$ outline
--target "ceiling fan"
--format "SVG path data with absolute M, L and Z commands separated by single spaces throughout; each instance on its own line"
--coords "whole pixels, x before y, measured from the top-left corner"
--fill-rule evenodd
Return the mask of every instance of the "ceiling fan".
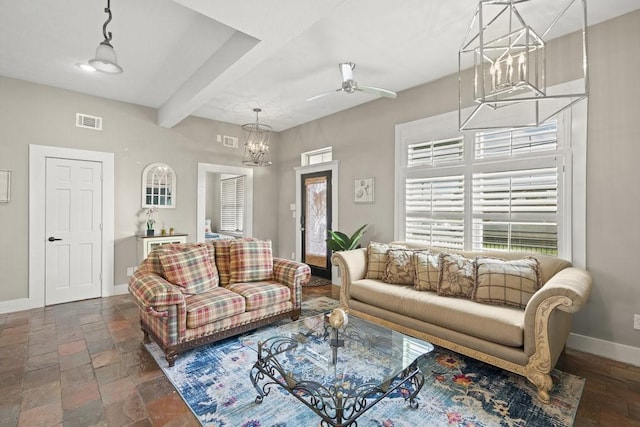
M 340 71 L 342 76 L 342 86 L 334 91 L 327 92 L 307 98 L 307 101 L 311 101 L 335 92 L 340 92 L 353 93 L 356 91 L 360 91 L 381 97 L 396 98 L 397 94 L 395 92 L 388 90 L 370 86 L 361 86 L 353 79 L 353 70 L 355 67 L 354 63 L 347 62 L 339 64 Z

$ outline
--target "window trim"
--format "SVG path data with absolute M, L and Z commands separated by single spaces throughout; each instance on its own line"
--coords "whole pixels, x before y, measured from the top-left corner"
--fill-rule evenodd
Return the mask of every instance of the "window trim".
M 587 102 L 581 102 L 558 114 L 558 148 L 556 152 L 563 155 L 564 163 L 558 166 L 564 168 L 564 173 L 558 173 L 558 256 L 571 261 L 574 265 L 584 267 L 586 263 L 586 136 Z M 447 166 L 453 171 L 462 169 L 465 176 L 465 185 L 471 185 L 473 172 L 490 169 L 495 159 L 477 160 L 471 165 L 474 152 L 470 136 L 476 133 L 472 131 L 462 132 L 458 130 L 458 110 L 434 116 L 396 125 L 395 130 L 395 179 L 394 210 L 394 240 L 405 240 L 405 179 L 420 172 L 422 176 L 437 175 L 428 173 L 433 167 L 413 167 L 411 171 L 406 167 L 408 159 L 407 149 L 408 145 L 427 140 L 449 139 L 461 134 L 465 135 L 464 165 Z M 465 213 L 472 209 L 472 191 L 465 191 Z M 466 232 L 464 246 L 467 251 L 472 249 L 472 237 L 470 232 Z M 465 230 L 472 230 L 473 215 L 464 215 Z M 558 87 L 570 87 L 582 81 L 578 80 L 560 85 Z M 523 162 L 528 161 L 525 156 Z

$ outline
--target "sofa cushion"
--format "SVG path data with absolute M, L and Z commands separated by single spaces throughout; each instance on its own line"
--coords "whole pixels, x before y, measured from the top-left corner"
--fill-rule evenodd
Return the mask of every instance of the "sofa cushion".
M 236 293 L 244 297 L 246 304 L 246 311 L 250 311 L 259 309 L 291 300 L 291 295 L 289 287 L 275 282 L 264 281 L 264 282 L 232 283 L 228 285 L 227 289 Z
M 163 271 L 165 278 L 170 282 L 180 287 L 182 292 L 186 294 L 197 294 L 205 291 L 218 285 L 218 278 L 216 270 L 209 253 L 209 250 L 205 244 L 198 245 L 166 245 L 156 249 Z
M 273 277 L 273 263 L 272 246 L 271 241 L 232 241 L 230 248 L 230 278 L 229 283 L 239 283 L 271 280 Z
M 405 248 L 404 246 L 387 244 L 374 242 L 370 242 L 367 248 L 367 269 L 366 278 L 371 279 L 382 279 L 384 275 L 388 259 L 387 254 L 388 250 L 392 248 Z
M 414 254 L 415 280 L 414 285 L 415 289 L 419 290 L 436 292 L 438 288 L 439 271 L 439 256 L 427 250 L 417 251 Z
M 494 258 L 477 257 L 476 262 L 476 275 L 473 300 L 478 302 L 501 305 L 507 305 L 524 308 L 533 294 L 541 287 L 541 279 L 538 260 L 530 256 L 519 260 L 512 260 L 508 261 Z
M 242 296 L 235 293 L 222 287 L 216 287 L 196 295 L 187 297 L 186 302 L 186 323 L 188 328 L 196 328 L 203 325 L 223 319 L 245 312 L 246 305 L 245 300 Z
M 393 284 L 414 284 L 415 278 L 415 270 L 413 256 L 415 251 L 403 249 L 389 249 L 387 252 L 387 261 L 384 273 L 382 279 L 385 282 Z
M 524 310 L 512 307 L 487 305 L 464 299 L 444 297 L 432 292 L 419 291 L 408 285 L 392 286 L 378 280 L 361 279 L 353 282 L 350 286 L 350 296 L 358 301 L 412 318 L 481 339 L 503 345 L 514 347 L 522 347 L 524 342 L 524 323 L 525 319 Z
M 473 293 L 474 285 L 474 260 L 470 259 L 458 254 L 444 253 L 439 254 L 439 268 L 440 272 L 437 291 L 438 295 L 443 296 L 466 298 L 471 298 Z

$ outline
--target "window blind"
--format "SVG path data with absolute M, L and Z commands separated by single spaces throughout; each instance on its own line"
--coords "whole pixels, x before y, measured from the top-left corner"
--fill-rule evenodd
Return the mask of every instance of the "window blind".
M 438 177 L 412 178 L 406 179 L 405 186 L 405 201 L 406 211 L 405 226 L 405 238 L 410 241 L 424 241 L 436 246 L 451 248 L 462 249 L 464 245 L 464 175 L 453 175 Z
M 507 129 L 476 133 L 475 138 L 475 159 L 501 158 L 515 157 L 527 154 L 540 153 L 547 151 L 553 151 L 557 149 L 557 121 L 553 120 L 535 128 L 511 129 Z
M 459 162 L 463 160 L 463 137 L 457 137 L 455 138 L 409 144 L 408 149 L 407 167 L 426 166 L 434 166 L 454 162 Z
M 245 196 L 244 192 L 245 186 L 245 176 L 240 176 L 221 180 L 220 207 L 220 227 L 221 231 L 232 232 L 243 232 L 244 216 Z

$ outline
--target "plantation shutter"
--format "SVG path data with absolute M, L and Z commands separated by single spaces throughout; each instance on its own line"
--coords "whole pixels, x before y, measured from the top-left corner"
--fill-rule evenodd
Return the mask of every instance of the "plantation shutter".
M 558 178 L 558 167 L 554 166 L 540 168 L 494 172 L 474 173 L 472 186 L 473 222 L 473 246 L 475 250 L 511 250 L 553 253 L 557 250 Z
M 462 249 L 464 245 L 464 175 L 459 175 L 421 178 L 407 178 L 405 184 L 405 204 L 406 208 L 405 229 L 405 240 L 427 242 L 432 245 L 448 248 Z
M 221 231 L 234 232 L 242 232 L 244 221 L 244 203 L 245 199 L 244 188 L 244 176 L 237 177 L 221 180 L 220 207 L 221 205 L 220 224 Z
M 514 129 L 500 130 L 477 133 L 475 139 L 475 159 L 507 158 L 539 153 L 547 151 L 553 151 L 557 149 L 557 121 L 550 121 L 536 128 Z
M 432 141 L 409 144 L 408 149 L 408 158 L 407 167 L 426 166 L 434 166 L 452 162 L 459 162 L 463 160 L 463 137 L 458 137 L 444 140 Z

